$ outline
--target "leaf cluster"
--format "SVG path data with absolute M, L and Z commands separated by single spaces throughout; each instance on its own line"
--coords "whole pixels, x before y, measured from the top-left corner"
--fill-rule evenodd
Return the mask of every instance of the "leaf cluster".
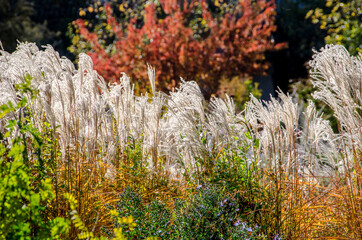
M 311 18 L 314 24 L 320 24 L 320 29 L 326 29 L 328 34 L 325 38 L 326 43 L 331 44 L 340 44 L 346 47 L 351 54 L 355 55 L 358 53 L 362 53 L 362 20 L 361 22 L 362 14 L 362 2 L 359 0 L 326 0 L 325 5 L 326 9 L 318 8 L 311 10 L 307 13 L 306 18 Z

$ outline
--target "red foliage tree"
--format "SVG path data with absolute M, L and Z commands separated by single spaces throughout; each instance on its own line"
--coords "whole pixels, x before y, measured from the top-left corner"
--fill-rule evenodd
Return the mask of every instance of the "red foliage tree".
M 93 58 L 95 69 L 109 81 L 119 81 L 121 72 L 125 72 L 137 81 L 143 90 L 147 85 L 147 63 L 156 68 L 156 86 L 163 91 L 170 90 L 177 85 L 178 80 L 182 77 L 188 80 L 197 80 L 207 96 L 216 91 L 221 78 L 231 78 L 235 76 L 243 76 L 258 73 L 264 73 L 269 64 L 264 60 L 266 51 L 275 50 L 282 47 L 282 45 L 275 45 L 271 39 L 271 34 L 276 28 L 274 24 L 275 10 L 275 0 L 240 0 L 235 11 L 226 14 L 220 18 L 213 18 L 205 1 L 183 1 L 183 7 L 178 0 L 159 0 L 166 15 L 164 19 L 157 19 L 156 6 L 153 2 L 145 8 L 144 25 L 140 28 L 136 28 L 136 20 L 132 19 L 128 25 L 127 29 L 121 29 L 112 13 L 110 5 L 106 4 L 105 8 L 107 16 L 107 22 L 112 28 L 116 38 L 116 53 L 109 54 L 99 42 L 97 35 L 88 31 L 82 19 L 78 19 L 75 24 L 79 29 L 81 34 L 88 42 L 92 43 L 92 51 L 88 54 Z M 193 30 L 188 23 L 194 9 L 201 6 L 202 20 L 207 28 L 205 35 L 200 39 L 195 38 Z

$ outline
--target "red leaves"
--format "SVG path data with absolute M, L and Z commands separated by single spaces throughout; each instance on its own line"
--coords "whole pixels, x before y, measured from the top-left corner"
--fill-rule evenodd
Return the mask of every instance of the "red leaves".
M 271 32 L 275 30 L 274 20 L 275 10 L 275 2 L 260 0 L 256 2 L 249 0 L 241 0 L 234 13 L 228 13 L 219 19 L 214 19 L 208 9 L 205 1 L 194 1 L 187 5 L 185 0 L 182 9 L 178 0 L 160 0 L 162 7 L 167 16 L 163 19 L 157 19 L 155 4 L 150 4 L 145 8 L 144 25 L 139 30 L 135 26 L 136 20 L 132 20 L 124 32 L 120 28 L 116 21 L 108 4 L 105 7 L 109 24 L 112 28 L 116 36 L 116 53 L 106 53 L 104 49 L 98 42 L 98 38 L 87 30 L 82 20 L 78 20 L 74 23 L 79 27 L 80 33 L 85 39 L 93 44 L 94 53 L 89 54 L 95 63 L 95 69 L 103 75 L 107 81 L 118 81 L 121 72 L 125 72 L 137 81 L 142 90 L 147 86 L 147 63 L 155 67 L 158 81 L 158 88 L 163 91 L 172 89 L 181 77 L 190 80 L 196 80 L 204 85 L 200 86 L 209 94 L 217 89 L 219 81 L 222 77 L 229 78 L 240 75 L 262 73 L 269 65 L 263 61 L 265 51 L 272 50 L 283 47 L 279 45 L 275 46 L 270 40 Z M 206 36 L 195 40 L 193 30 L 190 25 L 189 19 L 193 17 L 191 12 L 201 3 L 202 15 L 202 21 L 208 29 Z

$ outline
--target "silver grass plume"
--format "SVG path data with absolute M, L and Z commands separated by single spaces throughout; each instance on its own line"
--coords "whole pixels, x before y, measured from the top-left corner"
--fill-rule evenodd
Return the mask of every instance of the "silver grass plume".
M 343 157 L 345 166 L 351 166 L 356 159 L 361 160 L 362 152 L 362 57 L 361 53 L 358 57 L 351 56 L 343 46 L 337 45 L 326 45 L 320 52 L 316 52 L 309 64 L 311 68 L 311 74 L 314 81 L 313 83 L 317 90 L 312 96 L 316 99 L 325 102 L 334 111 L 334 115 L 337 119 L 339 124 L 339 131 L 341 135 L 341 147 L 340 152 L 343 153 Z
M 22 83 L 27 73 L 33 78 L 32 88 L 38 90 L 39 96 L 30 106 L 34 114 L 34 124 L 40 127 L 44 120 L 50 123 L 61 147 L 63 159 L 68 149 L 74 148 L 93 157 L 101 158 L 110 165 L 117 159 L 117 155 L 125 150 L 130 139 L 140 145 L 143 152 L 144 161 L 148 161 L 150 169 L 157 171 L 159 158 L 164 158 L 162 167 L 170 173 L 171 177 L 178 178 L 187 168 L 191 173 L 201 170 L 197 162 L 201 159 L 212 163 L 221 151 L 230 151 L 245 156 L 248 162 L 257 162 L 260 167 L 283 168 L 291 173 L 306 175 L 315 178 L 328 175 L 335 170 L 341 171 L 340 152 L 343 143 L 348 152 L 345 158 L 351 160 L 355 149 L 361 149 L 361 58 L 350 57 L 344 48 L 337 46 L 328 46 L 315 56 L 311 63 L 315 86 L 320 90 L 313 95 L 326 102 L 331 106 L 340 122 L 342 131 L 341 135 L 334 134 L 327 121 L 323 120 L 321 115 L 316 113 L 315 107 L 311 102 L 305 112 L 301 113 L 291 97 L 280 92 L 279 100 L 272 98 L 270 102 L 261 102 L 252 96 L 244 112 L 236 113 L 234 104 L 231 98 L 221 99 L 215 98 L 207 105 L 198 85 L 193 81 L 182 81 L 179 87 L 167 95 L 156 90 L 155 85 L 155 70 L 148 65 L 148 73 L 153 94 L 136 96 L 134 92 L 134 87 L 125 73 L 120 79 L 120 84 L 108 85 L 94 69 L 91 57 L 81 53 L 78 70 L 67 58 L 60 58 L 51 46 L 46 46 L 44 50 L 39 50 L 33 43 L 22 43 L 12 55 L 4 51 L 0 51 L 0 103 L 18 102 L 14 84 Z M 244 150 L 243 145 L 253 145 L 253 139 L 259 139 L 260 145 Z M 4 131 L 5 125 L 0 122 L 0 131 Z M 111 168 L 107 176 L 112 177 L 113 172 Z

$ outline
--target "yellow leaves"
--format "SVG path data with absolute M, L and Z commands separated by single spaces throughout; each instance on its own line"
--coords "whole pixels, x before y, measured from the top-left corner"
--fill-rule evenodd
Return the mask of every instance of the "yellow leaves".
M 120 219 L 120 223 L 128 224 L 129 229 L 132 231 L 137 225 L 134 221 L 133 218 L 133 216 L 129 216 L 127 217 L 123 217 Z
M 78 203 L 78 202 L 73 195 L 69 193 L 65 193 L 64 195 L 65 199 L 67 199 L 69 201 L 71 210 L 75 210 Z
M 115 217 L 118 223 L 123 224 L 129 225 L 128 226 L 129 230 L 133 231 L 132 230 L 138 225 L 134 222 L 133 216 L 129 216 L 120 218 L 119 216 L 119 212 L 116 210 L 114 209 L 110 211 L 111 216 Z M 116 229 L 115 230 L 116 232 Z
M 94 9 L 92 8 L 94 7 L 90 6 L 87 8 L 90 13 L 92 13 Z
M 82 233 L 78 234 L 78 238 L 81 239 L 92 239 L 94 236 L 92 232 L 80 232 Z
M 131 216 L 127 217 L 123 217 L 121 220 L 122 223 L 129 224 L 133 223 L 133 217 Z
M 85 16 L 86 14 L 86 13 L 82 8 L 79 12 L 79 16 Z
M 120 3 L 119 7 L 119 11 L 124 12 L 125 12 L 125 9 L 122 3 L 121 5 Z
M 327 23 L 325 21 L 321 23 L 320 28 L 321 29 L 325 29 L 327 25 Z
M 115 239 L 118 240 L 127 240 L 127 238 L 123 235 L 122 228 L 116 228 L 112 231 L 114 231 Z
M 325 7 L 326 6 L 327 7 L 331 7 L 333 4 L 333 0 L 327 0 Z
M 223 3 L 223 0 L 215 0 L 214 3 L 215 6 L 217 7 L 221 7 L 221 3 Z
M 341 5 L 335 5 L 332 9 L 332 13 L 333 13 L 337 12 L 340 6 Z
M 315 10 L 309 10 L 306 15 L 305 18 L 307 19 L 311 17 L 313 15 L 314 11 Z
M 115 217 L 118 217 L 119 216 L 119 212 L 117 210 L 113 209 L 110 211 L 110 214 Z

